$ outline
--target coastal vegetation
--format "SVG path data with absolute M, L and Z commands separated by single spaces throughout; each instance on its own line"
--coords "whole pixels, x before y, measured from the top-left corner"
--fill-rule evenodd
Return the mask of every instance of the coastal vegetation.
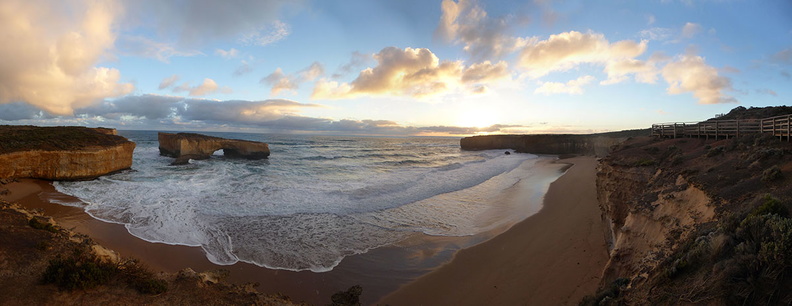
M 789 178 L 792 167 L 792 143 L 765 134 L 752 134 L 735 138 L 711 140 L 692 138 L 667 139 L 644 137 L 632 138 L 620 145 L 603 161 L 603 169 L 616 172 L 599 177 L 600 192 L 610 192 L 610 205 L 601 202 L 608 216 L 621 228 L 614 229 L 624 242 L 632 239 L 632 244 L 619 245 L 599 291 L 583 300 L 581 305 L 678 304 L 772 305 L 792 303 L 792 230 L 792 185 Z M 691 208 L 698 204 L 680 196 L 692 187 L 706 193 L 706 208 L 715 210 L 713 217 L 698 215 Z M 669 231 L 661 236 L 657 247 L 641 248 L 639 237 L 654 226 L 654 221 Z M 750 118 L 750 114 L 765 116 L 776 114 L 775 110 L 738 108 L 728 114 L 729 118 Z M 655 220 L 659 211 L 668 210 L 672 202 L 683 209 Z M 649 220 L 642 229 L 622 225 L 638 219 Z M 611 180 L 620 180 L 626 186 L 618 191 L 607 184 Z M 698 221 L 691 223 L 680 221 L 691 218 Z

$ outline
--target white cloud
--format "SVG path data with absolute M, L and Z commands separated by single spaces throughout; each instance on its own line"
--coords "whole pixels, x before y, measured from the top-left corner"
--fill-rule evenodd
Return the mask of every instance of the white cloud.
M 308 67 L 300 71 L 294 75 L 288 75 L 283 72 L 281 68 L 277 68 L 274 72 L 260 80 L 260 83 L 272 86 L 271 91 L 272 96 L 284 91 L 296 91 L 302 83 L 315 80 L 324 74 L 324 69 L 323 65 L 315 61 L 313 64 Z
M 682 38 L 686 38 L 689 39 L 694 37 L 694 36 L 702 31 L 702 29 L 701 25 L 689 22 L 687 22 L 683 27 L 681 33 Z
M 318 99 L 335 99 L 353 97 L 363 95 L 399 95 L 417 97 L 424 97 L 437 95 L 449 92 L 457 88 L 466 88 L 471 91 L 487 83 L 507 78 L 509 75 L 506 63 L 502 61 L 495 64 L 487 61 L 466 67 L 461 61 L 441 61 L 429 49 L 421 48 L 416 49 L 410 48 L 401 49 L 394 47 L 386 47 L 372 57 L 379 63 L 375 67 L 362 70 L 354 81 L 347 83 L 340 83 L 323 79 L 317 82 L 311 98 Z
M 450 0 L 444 0 L 441 4 L 442 13 L 439 24 L 435 31 L 435 37 L 446 41 L 464 44 L 464 50 L 471 54 L 476 61 L 502 57 L 525 45 L 527 40 L 507 35 L 508 27 L 513 23 L 510 16 L 502 18 L 492 18 L 480 7 L 474 1 L 464 0 L 457 2 Z
M 519 62 L 522 68 L 526 69 L 531 77 L 537 78 L 554 71 L 565 71 L 582 64 L 605 64 L 609 62 L 634 58 L 644 53 L 647 47 L 647 41 L 638 42 L 627 40 L 610 43 L 602 34 L 590 32 L 586 33 L 572 31 L 549 36 L 547 40 L 533 42 L 521 50 L 519 57 Z
M 288 25 L 280 21 L 275 20 L 271 25 L 260 27 L 248 32 L 242 34 L 239 40 L 242 44 L 265 46 L 284 39 L 291 33 Z
M 664 41 L 668 40 L 672 37 L 674 32 L 672 29 L 666 28 L 657 27 L 653 27 L 653 28 L 642 30 L 639 34 L 642 39 L 660 41 Z
M 229 59 L 234 58 L 238 56 L 239 52 L 236 48 L 232 48 L 228 50 L 218 49 L 215 50 L 215 54 L 220 56 L 226 59 Z
M 555 82 L 545 82 L 533 92 L 536 93 L 548 95 L 553 94 L 562 94 L 579 95 L 584 92 L 582 87 L 594 81 L 595 79 L 593 76 L 586 75 L 574 80 L 571 80 L 565 83 Z
M 274 41 L 284 37 L 282 30 L 287 27 L 279 21 L 280 13 L 286 8 L 295 8 L 299 9 L 304 1 L 282 0 L 236 0 L 231 2 L 203 0 L 182 1 L 136 0 L 134 1 L 125 1 L 127 22 L 132 27 L 148 28 L 159 35 L 160 40 L 176 42 L 181 47 L 196 47 L 211 41 L 220 40 L 232 41 L 237 40 L 243 40 L 250 44 L 260 44 Z
M 288 90 L 295 90 L 298 88 L 298 84 L 292 80 L 293 79 L 283 73 L 282 68 L 277 68 L 274 72 L 267 76 L 263 78 L 260 82 L 264 84 L 268 84 L 272 86 L 271 91 L 271 95 L 276 95 L 283 91 Z
M 153 58 L 165 63 L 169 63 L 171 57 L 187 57 L 199 55 L 203 55 L 202 52 L 195 50 L 178 50 L 174 44 L 168 43 L 158 42 L 142 36 L 122 36 L 116 47 L 120 52 L 121 54 L 151 58 Z
M 698 100 L 702 104 L 728 103 L 737 102 L 735 98 L 725 94 L 723 91 L 732 90 L 731 80 L 727 77 L 719 76 L 717 69 L 706 64 L 704 58 L 694 55 L 689 54 L 680 56 L 676 58 L 662 69 L 662 75 L 669 85 L 667 92 L 670 94 L 680 94 L 688 92 L 692 93 Z
M 0 1 L 0 35 L 5 41 L 0 51 L 0 103 L 9 103 L 23 101 L 53 114 L 71 114 L 74 108 L 90 105 L 103 98 L 124 95 L 132 91 L 134 85 L 120 82 L 120 72 L 115 69 L 96 66 L 112 47 L 116 38 L 112 30 L 122 9 L 113 1 L 75 1 L 63 2 L 15 0 Z
M 178 75 L 173 75 L 171 76 L 166 78 L 162 80 L 158 88 L 161 90 L 170 87 L 177 82 L 180 78 Z
M 184 83 L 181 85 L 173 88 L 173 92 L 181 92 L 188 91 L 190 96 L 202 96 L 212 94 L 219 92 L 224 93 L 230 93 L 233 91 L 228 87 L 220 87 L 213 79 L 205 78 L 201 84 L 193 87 L 190 86 L 189 83 Z

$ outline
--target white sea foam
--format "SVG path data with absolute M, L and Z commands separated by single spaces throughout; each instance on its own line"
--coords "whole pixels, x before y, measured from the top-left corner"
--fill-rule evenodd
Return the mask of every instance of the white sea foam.
M 449 236 L 474 235 L 521 219 L 540 207 L 544 189 L 560 174 L 551 170 L 531 171 L 511 171 L 520 166 L 530 169 L 541 158 L 528 154 L 504 155 L 502 151 L 463 152 L 458 149 L 458 140 L 432 139 L 392 139 L 370 138 L 246 136 L 250 139 L 268 141 L 273 152 L 269 160 L 255 161 L 225 159 L 219 156 L 177 167 L 168 166 L 172 159 L 159 156 L 154 133 L 126 135 L 138 143 L 134 158 L 133 170 L 85 182 L 62 182 L 54 184 L 59 191 L 79 197 L 86 203 L 85 210 L 96 218 L 125 225 L 131 234 L 149 241 L 202 247 L 211 261 L 221 265 L 242 261 L 277 269 L 324 271 L 330 270 L 346 256 L 397 242 L 414 233 Z M 531 201 L 519 207 L 496 207 L 493 200 L 521 179 L 531 181 L 536 188 Z

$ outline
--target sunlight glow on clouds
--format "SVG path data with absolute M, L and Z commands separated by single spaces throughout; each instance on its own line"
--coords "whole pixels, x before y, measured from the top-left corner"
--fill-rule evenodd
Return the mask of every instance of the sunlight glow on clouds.
M 75 107 L 85 106 L 104 98 L 125 95 L 133 90 L 133 84 L 120 83 L 120 72 L 115 69 L 94 66 L 108 49 L 112 48 L 116 37 L 112 30 L 114 20 L 120 9 L 114 1 L 95 1 L 87 2 L 75 1 L 55 2 L 9 0 L 0 2 L 0 37 L 4 37 L 5 42 L 0 51 L 0 103 L 24 101 L 49 112 L 57 114 L 71 114 Z M 67 5 L 74 5 L 80 9 L 64 10 Z M 63 11 L 75 13 L 64 16 Z
M 440 94 L 448 92 L 463 85 L 472 85 L 470 89 L 492 81 L 508 78 L 509 74 L 506 63 L 502 61 L 495 64 L 487 61 L 466 67 L 461 61 L 441 61 L 429 49 L 423 48 L 414 49 L 410 48 L 401 49 L 393 47 L 388 47 L 373 56 L 378 63 L 376 67 L 362 70 L 356 79 L 349 83 L 342 83 L 324 80 L 320 80 L 315 87 L 312 98 L 317 99 L 337 99 L 365 95 L 405 95 L 418 98 Z
M 718 75 L 717 69 L 707 65 L 702 57 L 694 55 L 683 55 L 677 57 L 663 68 L 662 73 L 663 77 L 669 84 L 668 93 L 673 95 L 688 92 L 692 92 L 695 97 L 703 104 L 728 103 L 737 102 L 734 98 L 725 94 L 723 91 L 732 90 L 731 79 Z
M 520 51 L 520 66 L 527 70 L 529 75 L 535 78 L 541 77 L 551 72 L 568 70 L 578 65 L 587 63 L 598 64 L 604 64 L 610 61 L 634 58 L 644 53 L 647 47 L 647 41 L 638 42 L 626 40 L 610 43 L 603 34 L 590 32 L 586 33 L 571 31 L 549 36 L 547 40 L 533 42 Z
M 563 93 L 573 95 L 579 95 L 583 93 L 583 89 L 582 86 L 586 85 L 594 81 L 596 79 L 590 75 L 586 75 L 574 80 L 569 81 L 565 83 L 553 82 L 545 82 L 538 88 L 533 92 L 537 93 L 546 94 L 544 95 Z

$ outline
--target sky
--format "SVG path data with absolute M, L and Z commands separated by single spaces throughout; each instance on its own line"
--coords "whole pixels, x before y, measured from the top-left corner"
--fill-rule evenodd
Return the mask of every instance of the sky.
M 107 0 L 2 0 L 0 10 L 0 124 L 64 125 L 99 126 L 130 130 L 217 131 L 351 135 L 463 135 L 505 133 L 585 133 L 644 128 L 654 123 L 702 121 L 735 108 L 792 105 L 792 1 L 692 0 L 607 1 L 539 0 L 528 1 L 418 0 L 387 1 L 381 0 L 310 1 L 264 0 L 211 1 Z

